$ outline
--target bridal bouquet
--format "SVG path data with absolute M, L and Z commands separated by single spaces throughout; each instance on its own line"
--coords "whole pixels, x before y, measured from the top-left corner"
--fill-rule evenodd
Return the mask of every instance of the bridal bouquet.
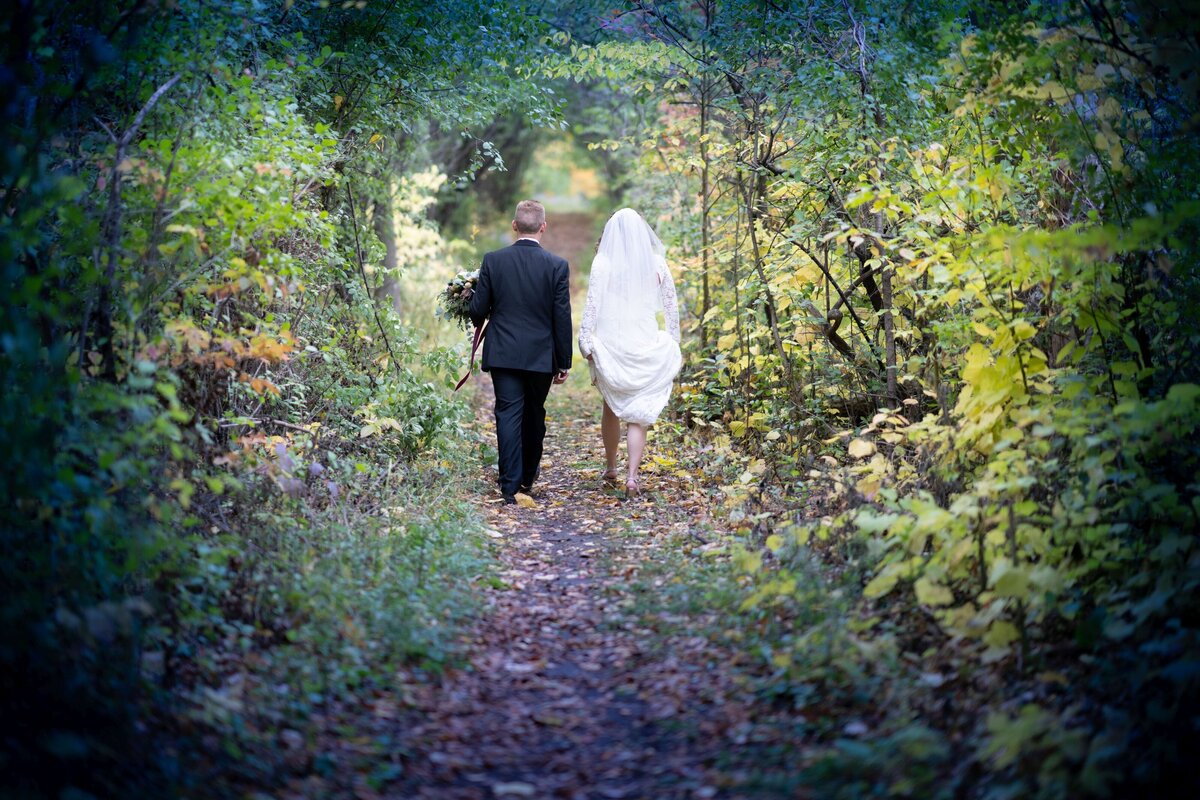
M 472 323 L 468 310 L 469 302 L 469 295 L 466 290 L 474 290 L 478 276 L 478 270 L 459 272 L 447 285 L 445 289 L 440 293 L 439 298 L 441 308 L 440 315 L 452 320 L 466 330 L 470 330 Z

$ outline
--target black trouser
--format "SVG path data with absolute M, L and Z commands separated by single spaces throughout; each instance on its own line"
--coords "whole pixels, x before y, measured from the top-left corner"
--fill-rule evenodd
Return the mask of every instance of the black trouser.
M 495 392 L 495 415 L 499 460 L 499 485 L 503 496 L 511 497 L 521 489 L 531 487 L 537 476 L 542 453 L 545 433 L 545 401 L 553 379 L 553 374 L 511 369 L 492 368 L 490 372 Z

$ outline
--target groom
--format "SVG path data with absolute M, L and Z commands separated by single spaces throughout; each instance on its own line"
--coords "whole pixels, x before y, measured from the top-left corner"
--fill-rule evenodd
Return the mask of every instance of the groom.
M 491 373 L 495 396 L 495 413 L 499 460 L 499 486 L 506 504 L 514 503 L 517 492 L 528 493 L 538 474 L 545 433 L 545 401 L 551 385 L 565 382 L 572 361 L 571 320 L 568 262 L 542 248 L 539 242 L 547 227 L 544 207 L 534 199 L 519 202 L 511 228 L 518 238 L 511 246 L 485 254 L 468 308 L 476 326 L 489 319 L 482 355 L 482 369 Z

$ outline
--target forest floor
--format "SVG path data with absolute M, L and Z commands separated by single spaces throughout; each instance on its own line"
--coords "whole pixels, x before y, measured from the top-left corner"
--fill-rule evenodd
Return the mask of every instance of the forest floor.
M 602 480 L 603 451 L 599 431 L 599 400 L 584 370 L 576 370 L 566 385 L 551 389 L 543 470 L 531 493 L 535 506 L 504 505 L 494 482 L 494 462 L 482 465 L 488 477 L 477 499 L 493 547 L 494 567 L 461 589 L 481 598 L 474 621 L 467 625 L 449 667 L 439 670 L 402 668 L 393 679 L 328 708 L 314 720 L 315 737 L 281 731 L 285 778 L 276 790 L 249 796 L 306 800 L 310 798 L 489 800 L 493 798 L 567 798 L 571 800 L 795 797 L 794 768 L 803 753 L 794 715 L 757 692 L 762 660 L 729 640 L 731 622 L 721 610 L 737 594 L 721 541 L 709 519 L 714 495 L 650 438 L 641 496 L 631 499 Z M 476 377 L 475 428 L 484 441 L 494 441 L 490 380 Z
M 408 712 L 398 714 L 397 745 L 403 754 L 398 779 L 379 794 L 386 797 L 439 798 L 557 797 L 568 798 L 699 798 L 744 796 L 735 790 L 757 769 L 745 746 L 752 737 L 766 739 L 749 718 L 756 701 L 748 681 L 732 666 L 738 658 L 705 634 L 721 622 L 699 610 L 699 595 L 711 587 L 688 585 L 687 577 L 663 571 L 683 537 L 704 550 L 708 511 L 704 496 L 685 479 L 662 470 L 647 472 L 644 496 L 629 500 L 602 481 L 597 398 L 581 370 L 566 386 L 554 388 L 549 405 L 547 448 L 533 496 L 537 507 L 503 505 L 498 493 L 483 499 L 501 567 L 487 594 L 486 607 L 470 635 L 468 666 L 446 672 L 438 682 L 411 688 Z M 490 383 L 479 379 L 478 428 L 492 435 Z

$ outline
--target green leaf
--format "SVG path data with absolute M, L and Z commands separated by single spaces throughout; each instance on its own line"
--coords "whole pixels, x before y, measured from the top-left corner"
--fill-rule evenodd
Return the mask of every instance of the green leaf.
M 879 514 L 868 508 L 859 511 L 855 517 L 855 524 L 861 532 L 872 534 L 880 534 L 884 532 L 902 518 L 900 514 Z
M 1175 384 L 1168 390 L 1166 398 L 1168 402 L 1179 405 L 1185 408 L 1195 409 L 1197 401 L 1200 397 L 1200 385 L 1192 384 Z

